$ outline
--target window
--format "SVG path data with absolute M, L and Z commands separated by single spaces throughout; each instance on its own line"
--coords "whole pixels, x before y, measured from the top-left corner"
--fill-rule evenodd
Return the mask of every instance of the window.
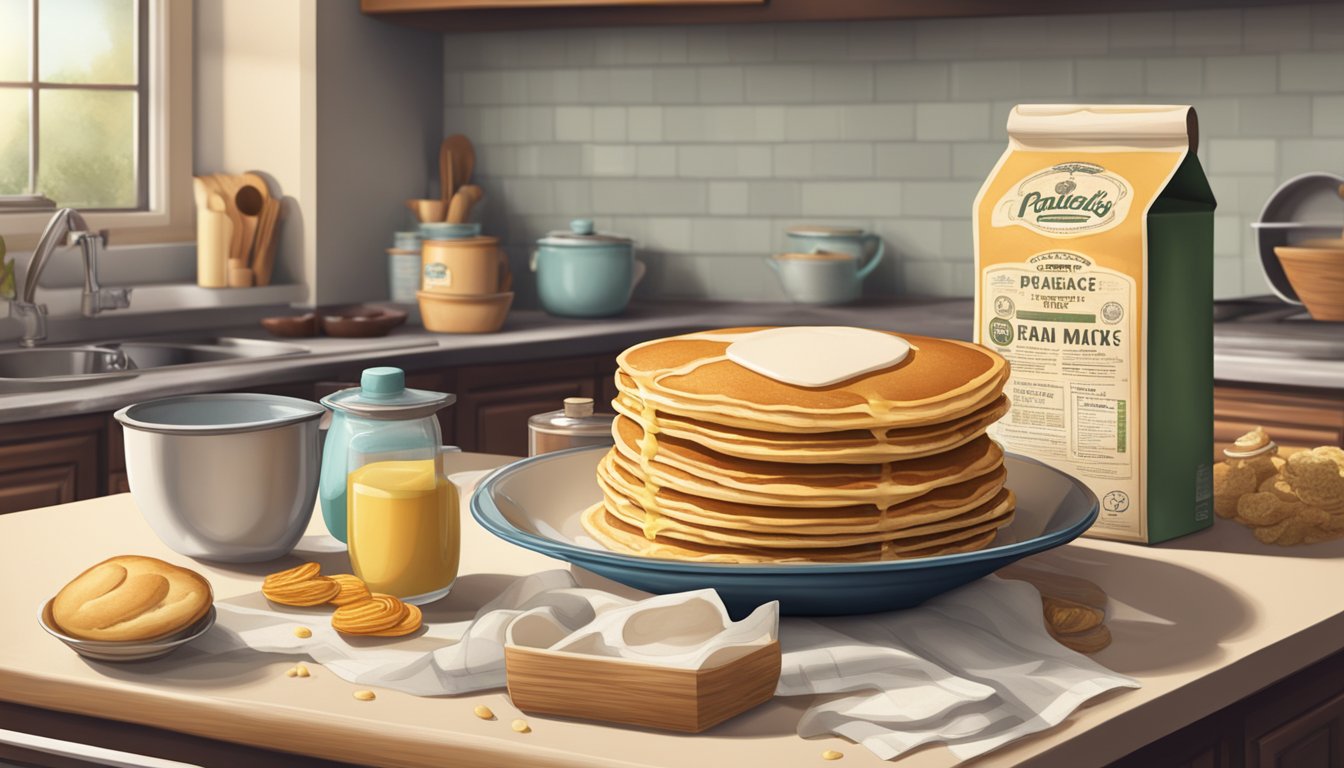
M 28 195 L 30 185 L 57 204 L 79 208 L 93 229 L 110 229 L 114 245 L 189 241 L 194 238 L 194 209 L 191 186 L 192 162 L 192 3 L 185 0 L 0 0 L 0 233 L 13 251 L 33 247 L 52 211 L 36 210 L 11 194 Z M 70 46 L 81 52 L 82 67 L 59 57 Z M 50 134 L 61 127 L 76 132 L 76 138 Z M 129 47 L 113 45 L 114 38 L 130 41 Z M 59 56 L 44 66 L 46 52 Z M 83 103 L 70 104 L 76 96 L 88 97 Z M 72 153 L 62 162 L 61 147 Z M 53 114 L 66 117 L 63 126 Z
M 147 98 L 146 9 L 144 0 L 0 0 L 0 195 L 42 195 L 61 205 L 88 210 L 144 210 L 147 204 L 145 134 Z

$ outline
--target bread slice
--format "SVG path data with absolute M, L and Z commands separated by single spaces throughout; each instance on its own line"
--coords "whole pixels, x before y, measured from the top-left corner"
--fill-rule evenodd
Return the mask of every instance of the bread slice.
M 151 557 L 125 555 L 111 558 L 89 568 L 64 587 L 53 600 L 52 615 L 60 631 L 75 638 L 100 641 L 146 641 L 166 636 L 191 626 L 207 613 L 213 601 L 211 586 L 205 578 L 195 572 Z

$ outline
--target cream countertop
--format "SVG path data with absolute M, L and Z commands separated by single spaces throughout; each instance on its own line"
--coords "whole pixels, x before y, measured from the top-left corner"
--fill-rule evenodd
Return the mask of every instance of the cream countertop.
M 12 617 L 0 639 L 0 697 L 33 706 L 134 721 L 208 737 L 336 759 L 399 766 L 441 765 L 448 754 L 460 766 L 591 766 L 818 765 L 826 748 L 845 752 L 845 765 L 885 765 L 862 748 L 837 738 L 802 740 L 793 732 L 805 702 L 781 698 L 696 737 L 520 715 L 501 691 L 452 697 L 420 698 L 382 690 L 374 703 L 353 700 L 354 686 L 309 663 L 314 677 L 302 681 L 283 676 L 294 658 L 243 653 L 208 659 L 193 658 L 189 648 L 154 662 L 120 666 L 84 661 L 41 630 L 35 618 L 42 603 L 82 569 L 113 554 L 144 553 L 196 568 L 211 580 L 218 600 L 265 604 L 257 592 L 262 575 L 307 559 L 319 560 L 332 572 L 348 569 L 344 552 L 300 551 L 275 563 L 241 566 L 197 563 L 166 550 L 143 522 L 129 494 L 0 516 L 0 581 L 13 586 L 0 592 L 0 615 Z M 1262 546 L 1244 528 L 1219 519 L 1213 529 L 1154 548 L 1085 539 L 1037 557 L 1037 561 L 1095 581 L 1111 595 L 1113 644 L 1095 657 L 1103 665 L 1141 680 L 1144 688 L 1110 695 L 1083 707 L 1059 727 L 976 760 L 976 766 L 1068 766 L 1105 764 L 1340 649 L 1344 642 L 1344 604 L 1322 593 L 1317 586 L 1336 582 L 1344 555 L 1344 541 L 1293 550 Z M 515 576 L 564 565 L 507 544 L 465 520 L 461 576 L 451 596 L 428 610 L 435 621 L 468 618 Z M 957 763 L 942 746 L 917 750 L 898 765 L 931 768 Z M 502 459 L 464 453 L 456 470 L 491 466 Z M 498 721 L 479 721 L 471 709 L 482 702 L 497 712 Z M 516 735 L 507 726 L 518 715 L 527 718 L 533 732 Z M 625 591 L 587 573 L 576 573 L 582 583 Z M 318 513 L 309 532 L 323 531 Z

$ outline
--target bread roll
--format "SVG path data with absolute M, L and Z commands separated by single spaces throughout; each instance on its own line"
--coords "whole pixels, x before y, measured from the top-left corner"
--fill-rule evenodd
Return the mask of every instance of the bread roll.
M 143 641 L 166 636 L 192 625 L 206 614 L 212 603 L 212 592 L 209 582 L 195 572 L 154 558 L 128 555 L 113 557 L 90 568 L 66 585 L 56 596 L 52 605 L 52 615 L 58 629 L 66 634 L 80 639 L 102 641 Z

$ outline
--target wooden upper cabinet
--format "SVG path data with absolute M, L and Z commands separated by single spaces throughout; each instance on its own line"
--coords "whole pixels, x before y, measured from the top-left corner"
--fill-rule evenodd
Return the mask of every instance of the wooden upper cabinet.
M 361 11 L 401 24 L 447 32 L 618 26 L 724 24 L 791 21 L 825 21 L 1092 13 L 1115 12 L 1113 4 L 1082 5 L 1073 0 L 361 0 Z M 1274 5 L 1282 0 L 1126 0 L 1124 11 L 1167 11 L 1175 9 L 1224 8 Z

